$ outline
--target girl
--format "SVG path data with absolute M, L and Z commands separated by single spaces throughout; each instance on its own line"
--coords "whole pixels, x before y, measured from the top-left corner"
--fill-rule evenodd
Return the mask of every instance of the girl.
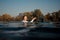
M 26 15 L 25 17 L 24 15 L 23 19 L 22 23 L 23 21 L 25 28 L 27 26 L 28 20 L 27 22 L 28 19 Z M 30 22 L 33 22 L 36 18 L 35 16 Z
M 27 19 L 28 21 L 28 17 L 26 15 L 25 17 L 24 15 L 23 20 L 22 22 L 28 22 Z M 35 16 L 30 22 L 33 22 L 36 18 Z

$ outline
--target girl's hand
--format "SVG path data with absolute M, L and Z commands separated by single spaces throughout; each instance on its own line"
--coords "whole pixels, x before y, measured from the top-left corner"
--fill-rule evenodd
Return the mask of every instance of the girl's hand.
M 35 20 L 37 18 L 35 17 L 31 20 Z

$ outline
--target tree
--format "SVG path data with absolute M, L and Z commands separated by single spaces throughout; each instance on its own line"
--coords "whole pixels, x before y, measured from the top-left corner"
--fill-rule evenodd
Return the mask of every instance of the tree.
M 60 23 L 60 9 L 58 12 L 58 16 L 59 16 L 58 20 Z
M 20 21 L 20 16 L 18 16 L 14 19 L 17 21 Z
M 34 11 L 33 16 L 38 18 L 37 19 L 37 20 L 41 20 L 41 19 L 43 16 L 42 12 L 38 9 L 37 9 L 35 10 Z
M 3 19 L 3 21 L 10 21 L 11 17 L 9 14 L 6 13 L 2 15 Z
M 3 17 L 1 15 L 0 17 L 0 21 L 3 21 Z
M 48 21 L 46 22 L 50 21 L 51 18 L 49 17 L 51 17 L 50 14 L 51 13 L 49 13 L 45 15 L 45 21 Z
M 9 21 L 15 21 L 15 17 L 11 17 L 11 20 Z
M 33 18 L 31 17 L 33 17 L 31 12 L 26 12 L 23 14 L 27 16 L 29 21 Z

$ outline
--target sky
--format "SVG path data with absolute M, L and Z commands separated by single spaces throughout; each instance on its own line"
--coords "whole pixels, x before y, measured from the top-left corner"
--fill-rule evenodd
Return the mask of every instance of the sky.
M 0 0 L 0 15 L 4 15 L 2 14 L 7 13 L 11 15 L 12 16 L 16 16 L 20 14 L 18 13 L 29 12 L 34 11 L 36 9 L 40 9 L 43 14 L 44 15 L 45 15 L 49 12 L 50 13 L 60 10 L 60 0 Z

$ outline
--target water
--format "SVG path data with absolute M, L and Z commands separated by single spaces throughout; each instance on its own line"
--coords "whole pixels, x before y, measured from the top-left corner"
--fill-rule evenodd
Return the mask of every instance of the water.
M 59 28 L 55 27 L 57 26 L 55 25 L 51 22 L 52 23 L 44 23 L 46 22 L 43 23 L 39 22 L 38 24 L 30 23 L 25 24 L 21 22 L 10 22 L 8 23 L 0 23 L 0 39 L 3 40 L 1 39 L 6 40 L 28 40 L 32 38 L 34 39 L 37 38 L 37 39 L 42 38 L 43 40 L 43 38 L 47 39 L 47 38 L 51 39 L 60 38 L 60 35 Z M 58 29 L 58 30 L 57 31 L 57 29 Z

